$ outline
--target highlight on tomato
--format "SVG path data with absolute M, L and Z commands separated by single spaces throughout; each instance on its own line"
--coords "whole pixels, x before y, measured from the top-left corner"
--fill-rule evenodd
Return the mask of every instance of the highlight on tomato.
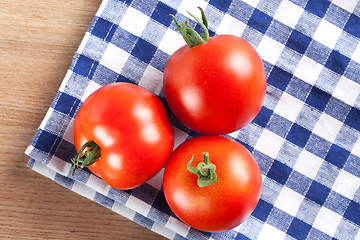
M 179 24 L 174 16 L 173 17 L 178 30 L 182 35 L 187 44 L 174 52 L 167 61 L 164 71 L 163 84 L 166 101 L 174 114 L 185 126 L 199 133 L 211 135 L 221 135 L 236 131 L 251 122 L 260 111 L 266 94 L 266 76 L 263 63 L 256 50 L 245 39 L 232 35 L 220 35 L 209 37 L 208 23 L 204 12 L 201 8 L 202 21 L 193 15 L 189 13 L 202 27 L 202 37 L 186 23 Z
M 199 230 L 210 232 L 221 232 L 229 230 L 237 226 L 247 219 L 254 210 L 259 200 L 261 192 L 262 182 L 259 166 L 250 152 L 241 144 L 231 139 L 221 136 L 202 136 L 192 138 L 184 142 L 177 147 L 171 155 L 165 167 L 163 178 L 163 189 L 166 200 L 169 206 L 178 218 L 190 226 Z
M 76 169 L 86 167 L 112 187 L 120 189 L 131 189 L 141 185 L 159 172 L 165 164 L 173 149 L 174 143 L 174 133 L 165 108 L 160 99 L 149 91 L 137 85 L 123 82 L 105 85 L 94 92 L 84 101 L 75 118 L 73 127 L 74 143 L 78 153 L 73 160 L 73 174 Z

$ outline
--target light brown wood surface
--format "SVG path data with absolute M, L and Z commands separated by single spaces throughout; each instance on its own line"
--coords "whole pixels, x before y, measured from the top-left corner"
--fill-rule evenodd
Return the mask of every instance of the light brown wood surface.
M 35 0 L 22 1 L 18 0 L 1 0 L 0 5 L 0 81 L 1 85 L 0 96 L 0 239 L 156 239 L 164 238 L 127 219 L 81 196 L 34 172 L 25 166 L 28 159 L 24 152 L 57 92 L 79 44 L 102 0 L 45 0 L 41 1 Z

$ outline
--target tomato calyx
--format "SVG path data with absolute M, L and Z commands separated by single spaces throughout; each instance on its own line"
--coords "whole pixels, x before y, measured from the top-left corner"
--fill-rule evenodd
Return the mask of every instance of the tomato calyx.
M 100 148 L 94 141 L 90 140 L 84 144 L 76 156 L 71 160 L 74 165 L 72 170 L 72 174 L 73 176 L 76 170 L 76 169 L 81 168 L 87 167 L 93 164 L 99 159 L 101 154 L 100 152 Z M 81 153 L 85 152 L 84 153 L 84 154 Z M 84 150 L 87 149 L 86 151 Z
M 212 163 L 209 162 L 209 153 L 204 151 L 203 156 L 203 162 L 198 163 L 197 167 L 191 167 L 191 164 L 194 159 L 194 154 L 191 159 L 187 164 L 187 167 L 188 171 L 197 175 L 198 176 L 197 183 L 199 187 L 204 187 L 209 185 L 217 181 L 219 181 L 218 180 L 216 172 L 216 165 Z
M 175 23 L 177 27 L 176 30 L 180 32 L 182 34 L 183 38 L 187 44 L 191 47 L 193 47 L 206 42 L 209 40 L 209 36 L 208 23 L 204 12 L 202 8 L 198 7 L 201 11 L 202 21 L 194 15 L 192 13 L 188 12 L 190 16 L 194 18 L 200 25 L 202 28 L 202 34 L 201 36 L 189 25 L 187 20 L 183 23 L 180 25 L 174 15 L 171 14 Z

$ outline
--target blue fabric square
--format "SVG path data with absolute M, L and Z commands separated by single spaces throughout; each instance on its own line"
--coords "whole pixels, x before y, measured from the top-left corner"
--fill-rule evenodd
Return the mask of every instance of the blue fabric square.
M 337 213 L 342 216 L 343 216 L 347 209 L 351 201 L 351 200 L 334 191 L 331 191 L 324 205 L 324 206 L 333 211 Z
M 344 217 L 358 225 L 360 225 L 360 220 L 359 216 L 360 210 L 360 204 L 354 201 L 351 201 L 344 215 Z
M 240 233 L 239 232 L 235 239 L 236 240 L 251 240 L 251 239 L 244 235 Z
M 280 162 L 276 160 L 275 160 L 272 165 L 267 175 L 269 177 L 281 184 L 284 185 L 286 182 L 292 170 L 291 168 Z
M 305 128 L 295 123 L 294 123 L 289 132 L 286 138 L 287 140 L 296 145 L 300 147 L 304 147 L 306 144 L 311 134 L 311 132 Z
M 331 97 L 331 95 L 316 87 L 313 87 L 307 99 L 306 98 L 306 103 L 313 107 L 314 107 L 319 110 L 322 111 L 324 110 L 328 102 Z
M 312 87 L 311 85 L 296 77 L 292 77 L 291 80 L 287 86 L 286 91 L 286 92 L 300 100 L 305 102 L 306 99 Z
M 248 22 L 248 25 L 253 28 L 264 34 L 268 28 L 272 20 L 272 18 L 268 15 L 262 12 L 257 9 L 255 9 Z
M 285 137 L 293 123 L 290 121 L 286 119 L 275 113 L 276 114 L 272 114 L 272 115 L 269 122 L 267 126 L 267 130 L 268 129 L 274 133 L 284 138 L 286 138 Z
M 342 122 L 344 122 L 347 116 L 351 109 L 351 106 L 350 106 L 346 104 L 342 101 L 334 97 L 331 97 L 326 107 L 325 112 L 326 113 L 331 116 Z
M 111 22 L 102 18 L 98 18 L 93 29 L 92 30 L 92 35 L 94 35 L 106 41 L 110 41 L 114 34 L 118 26 Z
M 227 12 L 227 14 L 228 14 L 241 21 L 245 23 L 248 22 L 249 19 L 254 9 L 253 7 L 246 3 L 240 0 L 234 0 L 232 4 L 230 6 Z
M 286 46 L 302 54 L 305 53 L 306 50 L 311 41 L 311 38 L 296 30 L 294 30 L 291 34 L 287 41 Z
M 333 144 L 330 148 L 328 153 L 325 158 L 325 160 L 331 163 L 340 168 L 344 168 L 343 167 L 346 161 L 350 154 L 350 152 L 339 146 L 335 144 Z
M 266 33 L 266 35 L 279 42 L 285 45 L 288 40 L 289 36 L 293 30 L 292 28 L 274 19 L 271 23 Z
M 284 70 L 276 66 L 274 66 L 274 67 L 270 73 L 270 74 L 267 80 L 268 84 L 270 84 L 284 91 L 286 88 L 292 77 L 292 74 L 291 74 Z
M 56 173 L 54 179 L 54 181 L 60 184 L 65 187 L 65 188 L 70 189 L 72 188 L 75 182 L 73 179 L 69 178 L 58 173 Z
M 159 191 L 154 200 L 152 204 L 152 208 L 153 207 L 159 210 L 167 215 L 170 215 L 172 211 L 168 205 L 163 192 L 161 191 Z
M 360 109 L 354 108 L 352 108 L 348 114 L 346 119 L 344 123 L 351 127 L 359 131 L 360 131 Z
M 126 51 L 130 53 L 132 50 L 135 44 L 138 39 L 138 37 L 127 31 L 121 28 L 118 28 L 111 41 L 111 43 Z
M 309 139 L 307 145 L 306 143 L 305 149 L 317 156 L 321 157 L 321 158 L 325 157 L 332 144 L 328 141 L 326 139 L 322 138 L 315 134 L 312 134 Z
M 339 51 L 333 50 L 330 55 L 325 65 L 327 67 L 335 72 L 339 74 L 343 74 L 347 66 L 350 61 L 350 58 L 347 57 L 340 53 Z
M 320 205 L 323 205 L 330 192 L 330 189 L 327 187 L 315 181 L 311 184 L 311 185 L 306 195 L 307 198 L 311 200 Z
M 328 59 L 330 54 L 332 50 L 328 47 L 320 43 L 315 40 L 312 40 L 308 47 L 308 48 L 305 54 L 308 57 L 312 59 L 316 62 L 321 64 L 324 65 Z
M 309 0 L 306 6 L 305 5 L 305 10 L 306 10 L 316 15 L 321 18 L 324 17 L 325 14 L 330 4 L 330 2 L 326 0 Z
M 360 38 L 360 17 L 355 15 L 356 14 L 351 14 L 344 28 L 344 30 L 353 35 L 359 38 Z
M 83 55 L 78 55 L 78 58 L 74 67 L 73 71 L 78 74 L 87 78 L 91 80 L 97 67 L 99 63 L 96 61 Z
M 307 236 L 311 228 L 311 225 L 308 224 L 297 218 L 294 218 L 287 232 L 289 235 L 299 240 L 306 239 Z
M 283 211 L 276 207 L 274 207 L 269 216 L 266 222 L 276 228 L 284 232 L 286 232 L 290 225 L 294 217 L 287 213 L 288 212 Z
M 94 201 L 105 207 L 109 209 L 111 209 L 114 203 L 114 200 L 113 200 L 108 197 L 103 195 L 98 192 L 96 192 L 94 197 Z
M 60 142 L 61 140 L 61 138 L 57 136 L 56 135 L 46 131 L 40 130 L 39 135 L 34 147 L 41 151 L 51 154 L 51 155 L 55 153 L 56 148 Z
M 232 1 L 230 0 L 210 0 L 209 3 L 220 10 L 224 12 L 226 12 L 228 9 Z
M 273 205 L 261 199 L 260 199 L 255 209 L 251 215 L 265 222 L 269 215 L 273 207 Z
M 151 18 L 159 22 L 168 27 L 169 27 L 171 23 L 173 20 L 170 14 L 174 15 L 176 14 L 176 10 L 165 4 L 161 2 L 159 2 L 156 7 L 153 13 L 152 12 Z
M 157 48 L 157 47 L 144 40 L 141 38 L 139 38 L 134 47 L 131 53 L 133 56 L 141 60 L 146 63 L 150 63 L 151 60 Z
M 55 110 L 59 112 L 63 113 L 71 117 L 73 117 L 81 101 L 80 100 L 65 93 L 63 93 L 59 92 L 57 99 L 56 104 L 54 107 Z
M 143 226 L 148 229 L 151 229 L 154 224 L 154 223 L 155 222 L 150 219 L 136 212 L 134 216 L 133 221 Z
M 255 118 L 253 121 L 255 123 L 261 126 L 262 127 L 266 127 L 267 124 L 273 112 L 269 109 L 265 107 L 262 107 L 259 113 Z
M 292 171 L 287 182 L 286 181 L 286 186 L 300 194 L 305 195 L 309 188 L 312 183 L 313 180 L 300 173 L 296 171 Z M 302 184 L 299 184 L 300 183 Z

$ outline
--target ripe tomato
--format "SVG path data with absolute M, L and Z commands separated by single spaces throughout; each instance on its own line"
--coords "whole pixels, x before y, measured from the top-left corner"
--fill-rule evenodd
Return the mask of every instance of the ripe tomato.
M 167 115 L 165 108 L 159 98 L 152 93 L 136 85 L 128 83 L 113 83 L 104 86 L 94 92 L 85 100 L 75 118 L 73 127 L 74 141 L 75 146 L 79 153 L 77 157 L 73 161 L 75 165 L 74 169 L 82 166 L 87 167 L 95 174 L 102 178 L 107 183 L 114 188 L 125 189 L 135 188 L 148 180 L 161 170 L 173 150 L 174 140 L 173 130 Z M 91 153 L 93 156 L 86 159 Z M 83 155 L 84 150 L 88 150 Z
M 163 178 L 163 188 L 166 200 L 174 213 L 183 221 L 192 227 L 203 231 L 214 232 L 220 232 L 229 230 L 237 226 L 245 220 L 252 212 L 255 208 L 259 200 L 260 196 L 262 183 L 260 171 L 257 163 L 249 151 L 243 146 L 237 142 L 228 138 L 220 136 L 199 136 L 186 141 L 176 148 L 170 157 L 165 167 Z M 195 168 L 198 163 L 203 168 L 199 171 L 205 171 L 205 176 L 208 168 L 212 168 L 216 167 L 215 173 L 217 180 L 212 177 L 208 180 L 204 177 L 200 180 L 198 176 L 193 173 Z M 207 164 L 201 163 L 204 151 L 208 153 L 210 163 L 204 167 Z M 206 186 L 201 188 L 197 182 L 204 180 Z M 194 156 L 192 163 L 188 161 Z M 209 176 L 213 175 L 210 170 Z M 187 168 L 187 164 L 192 165 Z
M 239 37 L 231 35 L 220 35 L 209 38 L 200 36 L 199 44 L 194 46 L 185 45 L 174 52 L 168 60 L 164 69 L 163 82 L 164 91 L 167 102 L 176 117 L 187 127 L 202 134 L 219 135 L 230 133 L 243 127 L 254 119 L 261 109 L 266 93 L 266 75 L 262 61 L 255 49 L 245 40 Z M 180 26 L 174 17 L 176 24 L 186 40 L 189 44 L 188 33 L 190 26 L 184 24 Z M 203 33 L 209 31 L 203 23 Z

